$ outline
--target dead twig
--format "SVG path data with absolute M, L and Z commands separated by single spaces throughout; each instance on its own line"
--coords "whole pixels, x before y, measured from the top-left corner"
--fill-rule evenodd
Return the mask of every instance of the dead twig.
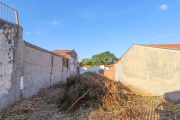
M 90 91 L 92 90 L 92 88 L 90 89 L 80 97 L 74 102 L 71 106 L 65 113 L 66 114 L 70 111 L 75 104 L 82 98 Z

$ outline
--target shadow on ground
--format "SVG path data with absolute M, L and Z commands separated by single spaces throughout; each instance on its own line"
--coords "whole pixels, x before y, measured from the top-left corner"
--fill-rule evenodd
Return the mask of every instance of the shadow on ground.
M 180 100 L 179 102 L 180 95 L 180 91 L 176 91 L 172 92 L 169 92 L 164 94 L 164 98 L 166 98 L 157 106 L 156 111 L 156 113 L 159 114 L 159 119 L 162 120 L 180 120 Z

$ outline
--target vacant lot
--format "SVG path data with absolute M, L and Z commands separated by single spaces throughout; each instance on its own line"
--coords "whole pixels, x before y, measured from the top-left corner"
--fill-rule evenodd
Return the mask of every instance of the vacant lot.
M 22 101 L 17 103 L 11 107 L 4 110 L 0 111 L 0 120 L 59 120 L 63 119 L 68 120 L 98 120 L 102 119 L 109 120 L 113 119 L 114 120 L 157 120 L 179 120 L 180 118 L 178 115 L 180 112 L 180 104 L 174 104 L 167 101 L 160 97 L 155 97 L 150 95 L 130 86 L 124 85 L 115 82 L 97 74 L 93 73 L 86 73 L 84 74 L 69 78 L 67 83 L 65 84 L 60 83 L 46 89 L 42 89 L 38 94 L 27 100 Z M 62 98 L 67 98 L 63 100 Z

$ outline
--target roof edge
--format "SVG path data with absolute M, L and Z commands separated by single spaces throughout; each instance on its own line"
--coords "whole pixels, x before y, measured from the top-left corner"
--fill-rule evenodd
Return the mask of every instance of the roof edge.
M 146 47 L 156 48 L 163 49 L 176 50 L 180 50 L 180 44 L 133 44 L 136 45 Z M 168 48 L 168 46 L 169 46 L 169 47 Z M 175 48 L 175 46 L 176 46 L 176 47 Z M 177 48 L 177 46 L 178 46 L 178 47 Z

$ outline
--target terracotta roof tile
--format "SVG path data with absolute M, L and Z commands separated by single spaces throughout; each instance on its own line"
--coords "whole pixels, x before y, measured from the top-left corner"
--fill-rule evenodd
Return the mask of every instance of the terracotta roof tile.
M 158 47 L 165 48 L 169 48 L 180 49 L 180 44 L 141 44 L 139 45 L 147 46 Z
M 115 63 L 115 64 L 119 63 L 121 60 L 121 58 Z
M 71 54 L 69 53 L 73 50 L 54 50 L 51 52 L 58 53 L 64 53 Z
M 105 66 L 110 67 L 114 66 L 114 64 L 110 64 Z
M 70 54 L 72 50 L 53 50 L 52 52 L 56 54 L 64 56 L 68 58 L 70 58 Z

